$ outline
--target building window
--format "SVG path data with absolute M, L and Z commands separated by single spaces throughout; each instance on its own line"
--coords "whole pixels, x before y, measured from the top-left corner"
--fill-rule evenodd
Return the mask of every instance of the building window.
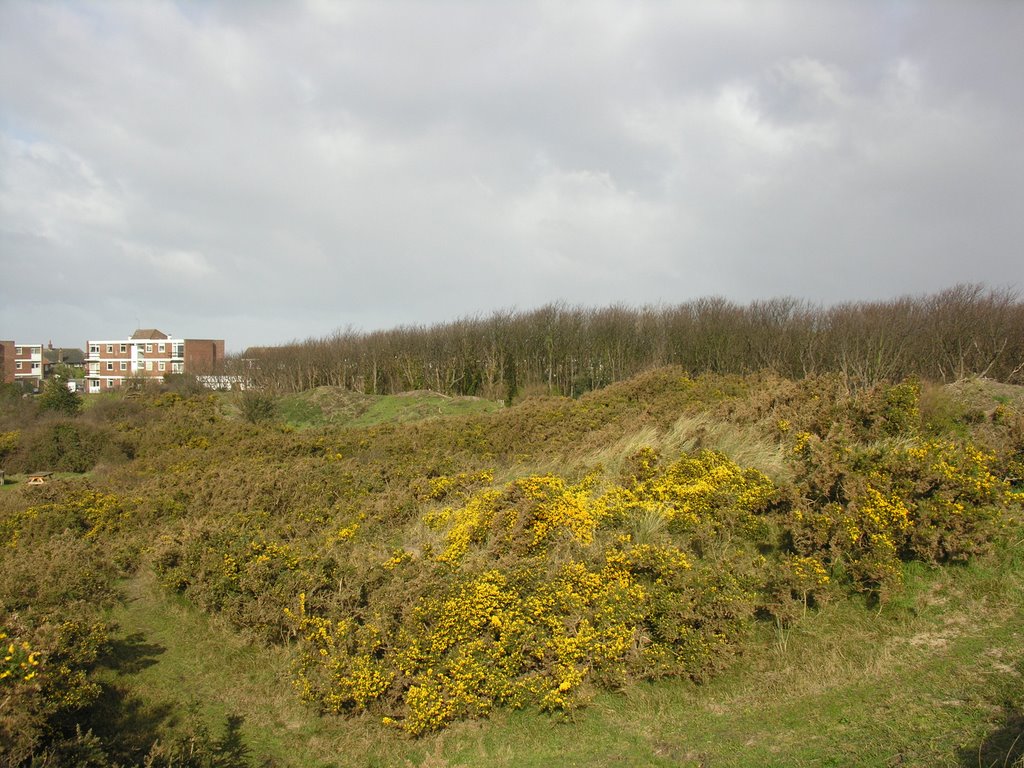
M 109 355 L 109 353 L 113 353 L 113 345 L 111 344 L 107 344 L 106 347 L 106 351 Z
M 148 371 L 152 371 L 153 369 L 153 365 L 152 361 L 146 361 L 146 370 Z
M 165 351 L 165 345 L 162 343 L 158 345 L 158 352 L 160 353 L 164 353 Z
M 112 371 L 114 370 L 113 366 L 113 362 L 108 361 L 106 364 L 106 370 L 108 371 Z
M 108 389 L 113 388 L 114 384 L 114 380 L 110 378 L 106 379 Z
M 145 347 L 147 353 L 151 353 L 153 350 L 152 351 L 153 346 L 151 343 L 147 343 Z
M 22 362 L 17 360 L 15 366 L 17 370 L 21 370 L 22 368 Z
M 120 370 L 122 371 L 126 371 L 127 369 L 127 362 L 125 361 L 121 361 L 120 364 Z
M 16 347 L 15 348 L 15 355 L 19 355 L 23 354 L 23 348 L 19 346 L 18 346 Z
M 126 353 L 127 351 L 127 345 L 123 344 L 121 344 L 119 349 L 120 353 Z
M 89 351 L 91 355 L 94 354 L 98 355 L 99 353 L 99 345 L 97 345 L 93 344 L 89 346 Z
M 161 361 L 160 361 L 158 365 L 159 367 L 159 371 L 164 371 L 166 370 L 166 366 L 165 362 Z
M 179 362 L 173 362 L 172 365 L 172 373 L 183 373 L 183 364 Z
M 35 371 L 39 370 L 40 366 L 41 365 L 37 362 L 33 362 L 31 365 L 32 370 Z

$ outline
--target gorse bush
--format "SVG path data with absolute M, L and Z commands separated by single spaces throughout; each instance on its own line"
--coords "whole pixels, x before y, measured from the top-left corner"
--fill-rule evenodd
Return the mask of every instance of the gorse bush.
M 95 468 L 98 463 L 121 464 L 134 454 L 133 437 L 102 426 L 86 423 L 80 417 L 73 420 L 63 419 L 47 419 L 19 431 L 0 434 L 0 461 L 5 469 L 12 472 L 53 471 L 83 473 Z
M 16 430 L 6 432 L 0 432 L 0 466 L 1 468 L 6 457 L 17 449 L 20 437 L 20 431 Z
M 914 380 L 852 387 L 841 373 L 790 380 L 767 374 L 694 377 L 672 366 L 573 399 L 541 396 L 498 411 L 411 423 L 297 431 L 238 416 L 232 398 L 153 392 L 131 401 L 106 400 L 75 419 L 38 420 L 9 428 L 8 467 L 57 442 L 53 428 L 96 431 L 123 456 L 89 479 L 6 489 L 0 496 L 0 593 L 12 640 L 28 643 L 44 675 L 59 646 L 51 629 L 68 620 L 96 623 L 83 606 L 116 599 L 117 580 L 142 565 L 195 606 L 220 616 L 256 644 L 276 644 L 293 658 L 295 690 L 314 707 L 337 714 L 368 714 L 414 736 L 503 707 L 532 707 L 558 714 L 585 704 L 596 691 L 668 676 L 702 680 L 722 669 L 764 621 L 781 630 L 830 600 L 887 601 L 902 588 L 906 562 L 960 563 L 986 551 L 1018 516 L 1024 431 L 1017 390 L 942 388 Z M 49 737 L 85 750 L 93 737 L 70 729 L 78 715 L 64 713 L 58 728 L 45 713 L 37 721 L 35 756 Z M 77 453 L 63 432 L 52 460 Z M 169 762 L 176 753 L 168 740 L 157 751 Z M 92 667 L 81 663 L 84 683 L 92 681 Z
M 672 458 L 645 447 L 626 459 L 616 479 L 597 471 L 575 481 L 553 474 L 526 476 L 495 487 L 490 472 L 436 476 L 419 486 L 423 530 L 390 553 L 362 583 L 362 603 L 338 614 L 316 593 L 305 594 L 287 611 L 298 640 L 297 685 L 303 696 L 331 712 L 368 711 L 415 735 L 459 718 L 482 715 L 496 706 L 532 706 L 561 711 L 581 704 L 596 688 L 667 675 L 702 677 L 723 665 L 756 614 L 788 622 L 839 592 L 865 593 L 883 601 L 901 586 L 903 561 L 959 561 L 983 551 L 998 533 L 1007 505 L 1015 501 L 1009 484 L 995 475 L 997 459 L 968 440 L 939 440 L 922 437 L 917 381 L 851 393 L 802 385 L 758 414 L 759 423 L 782 443 L 789 456 L 791 482 L 782 485 L 711 450 Z
M 163 536 L 153 544 L 153 566 L 164 584 L 173 589 L 190 594 L 200 606 L 209 611 L 221 613 L 238 626 L 266 641 L 282 641 L 289 633 L 283 610 L 293 601 L 295 593 L 316 584 L 309 570 L 311 559 L 289 544 L 260 537 L 246 537 L 219 527 L 201 526 Z
M 11 489 L 0 498 L 0 684 L 0 766 L 19 766 L 34 759 L 40 764 L 68 764 L 56 745 L 70 738 L 84 712 L 96 701 L 102 691 L 91 675 L 108 643 L 109 627 L 98 616 L 98 611 L 114 597 L 114 580 L 125 572 L 116 565 L 119 559 L 104 541 L 121 525 L 129 504 L 117 497 L 78 486 L 66 496 L 50 488 L 32 489 L 23 494 Z M 20 495 L 32 505 L 18 505 Z
M 81 396 L 69 390 L 65 380 L 58 375 L 48 380 L 38 401 L 39 409 L 45 411 L 52 411 L 70 416 L 77 414 L 81 409 L 82 405 Z
M 837 433 L 823 438 L 800 432 L 793 439 L 797 486 L 804 496 L 795 502 L 787 526 L 793 548 L 799 554 L 821 558 L 825 564 L 843 565 L 861 588 L 876 594 L 898 587 L 902 574 L 900 562 L 911 559 L 932 563 L 961 561 L 986 550 L 999 528 L 1005 509 L 1014 499 L 1009 482 L 994 475 L 996 456 L 978 449 L 972 442 L 914 438 L 900 442 L 856 446 Z
M 3 612 L 0 604 L 0 765 L 17 766 L 50 752 L 52 764 L 61 764 L 52 747 L 75 731 L 75 721 L 101 694 L 100 686 L 89 678 L 108 642 L 108 628 L 102 623 L 70 620 L 29 624 L 16 614 Z
M 424 523 L 440 535 L 438 549 L 402 550 L 380 566 L 396 581 L 428 585 L 407 605 L 372 605 L 365 616 L 334 620 L 314 613 L 303 594 L 296 609 L 289 612 L 301 641 L 297 683 L 302 694 L 332 712 L 369 709 L 412 734 L 435 729 L 456 718 L 484 714 L 497 705 L 533 705 L 552 710 L 572 709 L 597 686 L 617 685 L 631 679 L 678 675 L 700 677 L 719 662 L 754 607 L 757 581 L 710 566 L 687 552 L 708 553 L 734 532 L 764 532 L 754 519 L 767 509 L 776 491 L 761 473 L 742 470 L 723 456 L 709 452 L 660 465 L 658 455 L 646 449 L 630 462 L 634 472 L 625 484 L 601 484 L 593 474 L 574 484 L 552 475 L 523 477 L 501 488 L 485 488 L 469 493 L 458 504 L 426 511 Z M 662 542 L 635 542 L 625 527 L 639 512 L 654 509 L 667 519 L 667 535 Z M 432 490 L 464 485 L 464 477 L 432 480 Z
M 260 391 L 248 390 L 240 393 L 236 398 L 237 407 L 245 420 L 253 424 L 272 419 L 276 411 L 276 403 L 273 397 Z
M 216 741 L 201 727 L 193 727 L 168 738 L 159 728 L 151 731 L 133 702 L 123 703 L 124 711 L 117 710 L 119 691 L 98 677 L 98 671 L 111 664 L 114 646 L 123 642 L 117 627 L 105 620 L 102 611 L 119 599 L 117 581 L 135 571 L 146 536 L 140 527 L 138 498 L 96 489 L 80 480 L 36 488 L 13 488 L 0 495 L 0 767 L 13 768 L 23 766 L 246 765 L 227 736 Z M 127 731 L 110 722 L 114 714 L 126 717 Z M 224 756 L 239 758 L 230 764 Z

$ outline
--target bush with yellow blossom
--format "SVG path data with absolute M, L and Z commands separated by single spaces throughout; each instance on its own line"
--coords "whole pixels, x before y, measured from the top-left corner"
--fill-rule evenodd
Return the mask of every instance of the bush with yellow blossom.
M 630 679 L 677 675 L 702 676 L 722 658 L 754 608 L 754 584 L 698 559 L 689 544 L 699 530 L 702 541 L 750 527 L 751 520 L 770 506 L 775 491 L 770 481 L 760 473 L 741 469 L 721 455 L 708 452 L 662 464 L 659 456 L 649 449 L 635 456 L 623 483 L 603 483 L 596 473 L 574 483 L 553 475 L 533 475 L 464 495 L 456 505 L 426 510 L 423 520 L 442 542 L 438 550 L 383 561 L 378 574 L 423 585 L 402 604 L 388 604 L 385 596 L 350 618 L 336 620 L 312 612 L 304 594 L 287 613 L 301 644 L 295 684 L 303 696 L 331 712 L 370 710 L 411 735 L 437 729 L 456 719 L 484 715 L 496 706 L 533 706 L 552 711 L 569 710 L 586 701 L 596 687 L 618 685 Z M 670 520 L 665 540 L 638 542 L 625 529 L 638 510 L 656 508 Z

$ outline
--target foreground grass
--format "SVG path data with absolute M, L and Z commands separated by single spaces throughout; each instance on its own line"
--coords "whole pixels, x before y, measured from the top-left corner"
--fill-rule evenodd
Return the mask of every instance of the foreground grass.
M 621 695 L 603 695 L 569 724 L 540 724 L 536 715 L 514 714 L 493 727 L 484 727 L 475 743 L 464 734 L 450 746 L 451 765 L 842 766 L 1011 766 L 1024 752 L 1024 562 L 1012 549 L 970 568 L 933 571 L 913 569 L 904 599 L 876 613 L 854 603 L 838 604 L 809 615 L 785 637 L 767 630 L 747 646 L 747 655 L 726 674 L 703 686 L 677 682 L 633 686 Z
M 287 650 L 251 646 L 216 619 L 193 609 L 187 602 L 166 593 L 147 570 L 123 585 L 125 600 L 109 614 L 129 642 L 120 644 L 122 658 L 113 662 L 105 681 L 120 688 L 123 701 L 142 702 L 141 707 L 170 737 L 177 727 L 200 721 L 212 732 L 220 735 L 230 723 L 235 724 L 253 765 L 308 766 L 392 765 L 411 759 L 418 764 L 422 749 L 415 743 L 403 741 L 373 722 L 319 717 L 298 700 L 290 683 Z
M 167 728 L 198 717 L 216 734 L 234 722 L 252 765 L 297 766 L 798 766 L 895 765 L 1011 767 L 1024 751 L 1024 542 L 1014 541 L 970 566 L 938 569 L 909 565 L 905 593 L 876 612 L 855 601 L 841 601 L 810 613 L 787 632 L 762 625 L 731 669 L 704 685 L 676 681 L 632 686 L 617 694 L 599 694 L 587 709 L 561 718 L 530 711 L 496 713 L 490 721 L 458 723 L 444 733 L 415 740 L 405 738 L 367 718 L 322 718 L 298 701 L 289 683 L 287 651 L 251 647 L 224 626 L 161 589 L 146 571 L 125 585 L 127 599 L 110 614 L 132 641 L 121 650 L 135 661 L 107 674 L 129 699 L 144 701 L 142 710 L 157 713 Z

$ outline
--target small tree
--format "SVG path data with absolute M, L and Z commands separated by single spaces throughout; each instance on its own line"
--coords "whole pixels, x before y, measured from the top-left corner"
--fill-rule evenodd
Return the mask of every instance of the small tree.
M 39 401 L 40 410 L 53 411 L 69 415 L 74 415 L 78 413 L 82 405 L 80 396 L 68 389 L 66 381 L 58 377 L 53 377 L 47 382 Z
M 276 403 L 274 398 L 271 394 L 259 391 L 244 390 L 237 397 L 236 402 L 242 416 L 247 422 L 255 424 L 262 421 L 267 421 L 273 418 L 276 412 Z

